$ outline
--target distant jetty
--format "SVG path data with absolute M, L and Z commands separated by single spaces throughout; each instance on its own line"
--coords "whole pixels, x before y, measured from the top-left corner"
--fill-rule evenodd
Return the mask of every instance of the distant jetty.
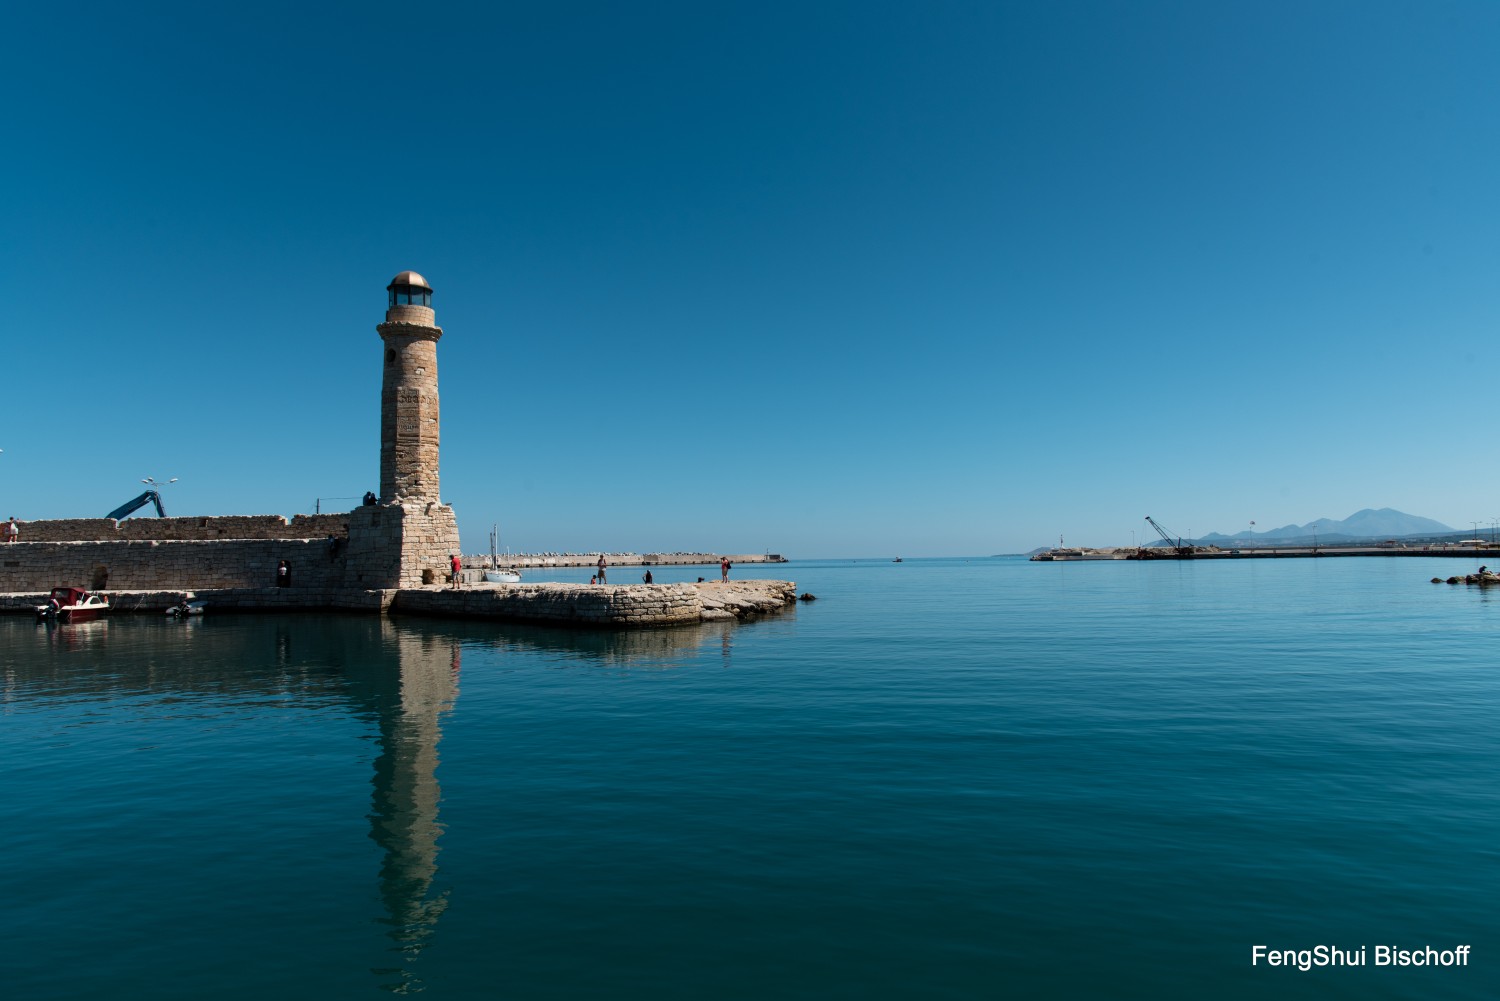
M 1035 562 L 1201 560 L 1336 557 L 1413 557 L 1500 558 L 1500 545 L 1481 543 L 1465 545 L 1451 544 L 1409 545 L 1394 542 L 1368 545 L 1269 547 L 1262 546 L 1227 549 L 1213 546 L 1141 547 L 1090 548 L 1084 547 L 1064 547 L 1033 554 L 1029 559 Z
M 600 557 L 604 557 L 608 566 L 667 566 L 718 565 L 726 558 L 733 564 L 776 564 L 789 562 L 787 558 L 779 554 L 726 555 L 722 554 L 677 552 L 669 553 L 591 553 L 500 554 L 495 558 L 502 566 L 526 568 L 575 567 L 595 567 Z M 485 568 L 490 566 L 490 555 L 465 555 L 461 557 L 464 568 Z

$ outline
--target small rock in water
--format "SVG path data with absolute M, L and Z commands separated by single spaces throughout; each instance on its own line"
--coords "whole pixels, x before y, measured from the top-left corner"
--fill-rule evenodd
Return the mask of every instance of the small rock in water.
M 800 595 L 798 600 L 805 602 L 809 602 L 817 600 L 816 596 L 810 593 L 804 593 Z
M 1442 578 L 1435 577 L 1431 579 L 1431 583 L 1443 583 Z
M 1447 579 L 1447 583 L 1452 584 L 1456 584 L 1460 582 L 1460 578 L 1456 576 L 1452 576 Z

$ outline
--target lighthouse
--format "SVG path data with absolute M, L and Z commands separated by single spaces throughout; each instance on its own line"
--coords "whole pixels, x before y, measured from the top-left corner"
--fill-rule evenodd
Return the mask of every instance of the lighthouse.
M 430 283 L 416 271 L 402 271 L 388 283 L 385 319 L 376 328 L 382 342 L 382 381 L 380 419 L 379 503 L 360 506 L 350 513 L 346 584 L 371 591 L 431 585 L 443 581 L 452 555 L 459 553 L 459 533 L 453 508 L 442 503 L 439 488 L 440 420 L 437 369 L 437 343 L 444 331 L 436 325 Z
M 437 372 L 437 343 L 443 332 L 435 323 L 431 288 L 423 276 L 413 271 L 402 271 L 387 285 L 388 305 L 384 322 L 376 327 L 384 345 L 381 406 L 380 501 L 387 504 L 403 501 L 438 501 L 440 420 Z

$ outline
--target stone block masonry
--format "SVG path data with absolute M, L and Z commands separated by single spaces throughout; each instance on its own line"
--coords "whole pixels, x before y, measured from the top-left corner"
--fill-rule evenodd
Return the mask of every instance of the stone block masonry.
M 278 515 L 149 518 L 134 518 L 118 521 L 111 519 L 65 519 L 19 522 L 21 542 L 158 541 L 276 539 L 325 539 L 330 535 L 344 539 L 348 534 L 348 513 L 297 515 L 290 520 Z
M 56 586 L 78 586 L 98 591 L 268 587 L 274 585 L 277 563 L 284 559 L 291 564 L 293 585 L 319 587 L 344 587 L 345 561 L 326 540 L 269 539 L 265 540 L 186 541 L 41 542 L 6 545 L 0 552 L 0 592 L 45 592 Z
M 347 516 L 350 524 L 347 557 L 348 569 L 346 585 L 352 588 L 410 588 L 447 581 L 450 555 L 459 552 L 458 528 L 453 508 L 434 502 L 404 502 L 357 508 Z
M 725 584 L 716 582 L 612 586 L 577 584 L 504 584 L 471 586 L 456 590 L 441 587 L 399 590 L 391 609 L 398 614 L 413 614 L 600 628 L 641 628 L 739 620 L 780 611 L 795 604 L 796 584 L 788 581 L 742 581 Z
M 257 588 L 273 584 L 276 565 L 283 558 L 291 563 L 293 587 L 338 588 L 358 592 L 420 586 L 446 580 L 449 556 L 458 549 L 458 528 L 452 507 L 432 502 L 406 502 L 399 504 L 363 506 L 347 513 L 294 517 L 268 516 L 126 520 L 88 519 L 30 522 L 22 526 L 22 542 L 0 546 L 0 592 L 27 592 L 65 585 L 101 590 Z

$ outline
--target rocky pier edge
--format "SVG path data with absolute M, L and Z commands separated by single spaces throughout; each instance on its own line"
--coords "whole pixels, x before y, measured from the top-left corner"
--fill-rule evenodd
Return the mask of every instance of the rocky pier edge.
M 113 614 L 162 613 L 186 595 L 207 602 L 207 614 L 230 611 L 340 611 L 388 613 L 610 629 L 648 628 L 750 619 L 783 611 L 798 601 L 795 582 L 767 580 L 742 580 L 726 582 L 608 585 L 548 583 L 526 584 L 467 584 L 461 588 L 438 586 L 379 591 L 359 591 L 293 586 L 285 588 L 238 588 L 140 591 L 106 591 Z M 48 597 L 45 593 L 0 595 L 0 612 L 30 613 Z
M 398 591 L 391 611 L 397 613 L 604 628 L 638 628 L 748 619 L 785 610 L 797 602 L 796 586 L 794 582 L 767 580 L 743 580 L 727 582 L 609 585 L 544 583 L 534 584 L 474 584 L 458 589 L 436 586 Z

